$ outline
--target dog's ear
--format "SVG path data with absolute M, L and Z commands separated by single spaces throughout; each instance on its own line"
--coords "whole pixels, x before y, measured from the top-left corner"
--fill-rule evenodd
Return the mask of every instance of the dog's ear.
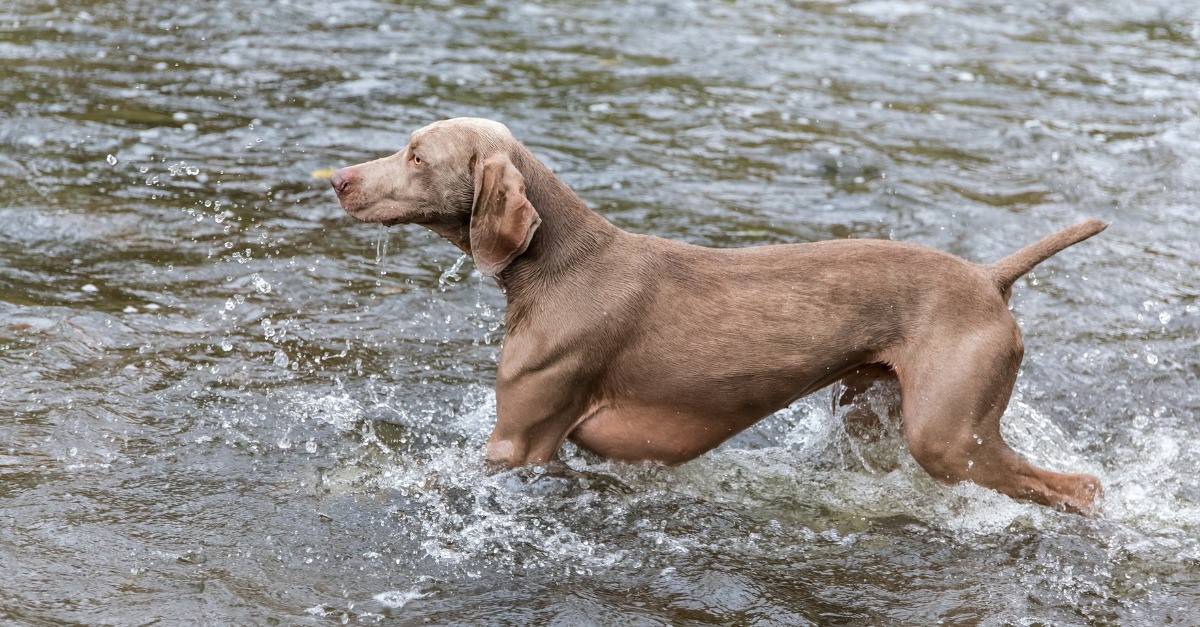
M 506 155 L 501 154 L 476 162 L 474 174 L 474 197 L 469 228 L 470 250 L 477 268 L 486 276 L 496 276 L 527 249 L 541 221 L 540 217 L 525 195 L 524 178 Z

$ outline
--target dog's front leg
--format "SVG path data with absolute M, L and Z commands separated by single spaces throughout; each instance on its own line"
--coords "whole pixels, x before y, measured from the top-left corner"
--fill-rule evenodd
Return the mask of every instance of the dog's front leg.
M 529 420 L 527 416 L 520 418 L 506 418 L 505 414 L 498 412 L 497 423 L 486 445 L 486 459 L 489 465 L 498 468 L 510 468 L 528 465 L 545 464 L 555 460 L 559 448 L 568 435 L 572 420 L 557 420 L 550 416 Z
M 499 377 L 497 383 L 497 422 L 487 443 L 486 458 L 490 465 L 506 468 L 535 464 L 544 464 L 556 459 L 558 450 L 571 431 L 578 423 L 584 407 L 584 399 L 577 384 L 572 386 L 571 378 L 558 368 L 548 368 L 537 371 Z

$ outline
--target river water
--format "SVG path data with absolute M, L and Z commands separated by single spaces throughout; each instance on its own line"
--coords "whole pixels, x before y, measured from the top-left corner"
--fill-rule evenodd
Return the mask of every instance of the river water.
M 854 0 L 717 2 L 204 2 L 6 0 L 0 21 L 0 623 L 175 624 L 475 623 L 530 624 L 1197 624 L 1200 620 L 1200 189 L 1200 23 L 1195 5 L 1167 0 L 1070 2 Z M 1013 307 L 1026 335 L 1027 355 L 1004 429 L 1014 447 L 1043 466 L 1097 473 L 1108 490 L 1097 517 L 1045 511 L 969 485 L 944 488 L 919 471 L 894 432 L 873 444 L 849 438 L 822 391 L 695 462 L 675 468 L 608 463 L 568 447 L 563 458 L 593 480 L 483 472 L 481 446 L 494 419 L 493 375 L 502 330 L 503 296 L 449 245 L 416 228 L 356 224 L 340 210 L 320 171 L 395 152 L 413 128 L 457 114 L 501 119 L 596 209 L 623 228 L 719 247 L 872 236 L 915 241 L 985 262 L 1086 215 L 1113 221 L 1109 231 L 1052 259 L 1016 286 Z

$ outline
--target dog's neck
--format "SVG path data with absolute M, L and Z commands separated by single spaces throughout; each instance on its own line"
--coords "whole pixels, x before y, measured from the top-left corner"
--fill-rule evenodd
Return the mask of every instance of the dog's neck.
M 450 221 L 442 222 L 434 222 L 422 223 L 422 225 L 431 230 L 445 239 L 466 254 L 470 255 L 469 230 L 469 220 L 464 222 L 454 222 Z
M 579 264 L 587 263 L 616 238 L 620 230 L 588 207 L 578 195 L 524 147 L 518 147 L 512 156 L 514 164 L 524 177 L 526 196 L 541 218 L 541 223 L 524 253 L 519 256 L 497 277 L 504 289 L 510 307 L 532 297 L 537 285 Z

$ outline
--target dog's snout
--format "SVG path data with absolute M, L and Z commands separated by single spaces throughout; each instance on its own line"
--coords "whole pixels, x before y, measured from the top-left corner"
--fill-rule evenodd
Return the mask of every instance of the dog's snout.
M 348 189 L 355 177 L 354 173 L 348 169 L 342 169 L 335 172 L 330 179 L 331 184 L 336 193 L 340 195 Z

